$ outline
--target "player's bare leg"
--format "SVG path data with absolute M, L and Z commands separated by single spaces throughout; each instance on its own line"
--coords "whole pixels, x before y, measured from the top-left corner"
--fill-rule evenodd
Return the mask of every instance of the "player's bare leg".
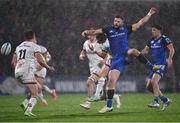
M 147 59 L 141 52 L 134 48 L 128 50 L 128 55 L 131 55 L 136 57 L 140 62 L 144 64 L 146 68 L 153 70 L 159 70 L 161 67 L 161 65 L 154 65 L 147 60 Z
M 41 101 L 40 105 L 45 106 L 49 105 L 48 104 L 44 97 L 43 92 L 42 94 L 43 84 L 44 78 L 40 77 L 37 77 L 36 75 L 36 79 L 39 85 L 38 88 L 39 86 L 38 96 Z
M 107 88 L 108 86 L 107 94 L 108 98 L 107 96 L 107 105 L 100 110 L 99 113 L 104 113 L 109 112 L 113 110 L 112 105 L 112 100 L 114 95 L 114 91 L 116 83 L 120 75 L 120 71 L 113 69 L 115 70 L 111 70 L 108 75 L 109 81 L 108 79 Z
M 153 88 L 154 97 L 154 101 L 153 104 L 149 104 L 148 107 L 155 108 L 159 108 L 158 97 L 162 100 L 163 104 L 162 112 L 163 111 L 165 111 L 167 107 L 172 101 L 163 95 L 159 87 L 159 82 L 161 78 L 160 75 L 156 74 L 154 74 L 152 79 L 150 79 L 152 80 L 148 82 L 149 88 L 151 85 L 151 88 Z
M 93 87 L 94 89 L 93 85 L 99 78 L 99 76 L 95 74 L 92 74 L 89 78 L 88 76 L 87 85 L 87 91 L 88 95 L 87 93 L 88 96 L 86 100 L 84 101 L 86 102 L 81 103 L 80 106 L 86 109 L 90 109 L 91 105 L 91 98 L 93 95 Z
M 38 82 L 41 86 L 41 89 L 39 93 L 39 96 L 42 102 L 42 105 L 47 106 L 48 104 L 46 100 L 44 99 L 42 91 L 43 89 L 50 94 L 51 94 L 52 100 L 55 100 L 53 101 L 57 100 L 57 97 L 55 89 L 53 89 L 51 90 L 48 86 L 44 85 L 44 78 L 40 77 L 36 77 L 36 78 Z
M 25 86 L 27 86 L 30 92 L 31 96 L 30 100 L 29 98 L 27 109 L 26 107 L 24 114 L 26 116 L 35 116 L 32 112 L 33 109 L 37 102 L 38 92 L 38 85 L 36 84 L 28 84 Z
M 158 74 L 154 74 L 150 82 L 151 82 L 153 90 L 154 98 L 154 100 L 152 104 L 148 104 L 148 107 L 155 108 L 159 108 L 160 106 L 158 101 L 159 93 L 159 87 L 158 83 L 160 79 L 160 76 Z

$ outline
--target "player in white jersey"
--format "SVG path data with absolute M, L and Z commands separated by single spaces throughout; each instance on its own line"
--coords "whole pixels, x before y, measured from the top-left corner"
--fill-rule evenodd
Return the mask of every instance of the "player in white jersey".
M 88 40 L 86 40 L 83 46 L 83 50 L 81 51 L 80 56 L 79 55 L 80 60 L 84 60 L 86 56 L 87 57 L 89 61 L 89 67 L 91 76 L 89 77 L 87 81 L 88 97 L 85 102 L 81 103 L 80 106 L 84 108 L 89 109 L 91 106 L 91 101 L 98 100 L 99 100 L 101 96 L 101 92 L 103 91 L 103 87 L 105 83 L 106 79 L 106 76 L 100 77 L 99 74 L 102 68 L 105 63 L 104 59 L 97 55 L 94 51 L 100 52 L 100 51 L 106 47 L 109 47 L 109 45 L 108 41 L 102 44 L 97 43 L 96 36 L 94 35 L 89 35 L 88 38 Z M 94 95 L 93 94 L 93 83 L 96 83 L 97 85 L 96 91 Z M 119 96 L 118 97 L 119 99 Z
M 54 68 L 48 65 L 43 57 L 40 52 L 40 48 L 36 43 L 36 38 L 35 33 L 31 30 L 29 30 L 25 32 L 25 41 L 23 42 L 18 46 L 17 45 L 15 53 L 13 56 L 12 60 L 12 64 L 15 69 L 15 77 L 23 84 L 28 88 L 31 96 L 29 100 L 25 100 L 29 102 L 28 103 L 27 107 L 24 108 L 24 115 L 27 116 L 35 116 L 32 112 L 33 107 L 36 105 L 38 94 L 39 86 L 35 77 L 36 67 L 36 60 L 42 66 L 52 71 L 54 71 Z
M 56 92 L 55 89 L 52 89 L 52 90 L 46 85 L 44 83 L 45 78 L 47 73 L 47 69 L 44 67 L 43 67 L 38 63 L 37 62 L 37 66 L 36 70 L 37 69 L 35 74 L 36 78 L 36 79 L 41 86 L 42 87 L 38 95 L 39 95 L 40 100 L 41 98 L 42 103 L 40 103 L 44 106 L 47 106 L 48 104 L 46 100 L 45 100 L 43 95 L 42 90 L 44 90 L 49 93 L 50 93 L 53 100 L 56 100 L 57 98 Z M 50 54 L 44 46 L 40 45 L 39 46 L 41 50 L 42 51 L 40 51 L 43 56 L 45 59 L 47 63 L 51 60 L 51 56 Z
M 96 95 L 99 96 L 100 94 L 99 90 L 100 92 L 102 89 L 104 84 L 105 78 L 102 78 L 98 81 L 100 82 L 96 81 L 94 81 L 96 77 L 97 79 L 97 74 L 101 69 L 103 65 L 101 62 L 104 60 L 96 54 L 95 53 L 91 48 L 93 47 L 97 50 L 101 50 L 104 45 L 106 44 L 98 44 L 96 38 L 96 36 L 94 35 L 88 35 L 88 40 L 85 41 L 83 45 L 83 49 L 80 53 L 79 59 L 81 60 L 85 60 L 86 56 L 87 57 L 89 61 L 89 65 L 90 73 L 91 74 L 89 78 L 88 76 L 87 85 L 87 89 L 88 97 L 84 103 L 80 104 L 80 106 L 84 107 L 82 108 L 86 108 L 89 109 L 90 107 L 91 102 L 87 101 L 90 100 L 93 95 L 94 82 L 95 83 L 97 84 L 97 91 Z

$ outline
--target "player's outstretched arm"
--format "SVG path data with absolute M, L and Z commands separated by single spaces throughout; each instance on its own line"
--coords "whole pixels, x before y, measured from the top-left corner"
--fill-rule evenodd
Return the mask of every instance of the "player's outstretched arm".
M 100 29 L 94 30 L 95 29 L 91 30 L 93 29 L 89 30 L 86 30 L 81 33 L 82 36 L 85 37 L 88 35 L 93 34 L 94 34 L 94 35 L 103 33 L 103 29 L 101 27 Z
M 157 9 L 155 8 L 151 8 L 147 14 L 147 15 L 142 18 L 141 20 L 134 24 L 132 26 L 133 31 L 135 31 L 145 24 L 146 23 L 148 22 L 152 15 L 156 13 L 157 11 Z

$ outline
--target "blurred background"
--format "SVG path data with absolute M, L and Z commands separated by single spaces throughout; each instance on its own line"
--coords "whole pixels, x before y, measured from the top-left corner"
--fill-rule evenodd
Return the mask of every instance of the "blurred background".
M 6 42 L 11 42 L 12 46 L 12 51 L 10 55 L 6 56 L 0 55 L 0 94 L 6 95 L 9 94 L 17 94 L 24 93 L 24 88 L 18 85 L 18 83 L 14 78 L 14 73 L 10 64 L 12 56 L 16 46 L 20 44 L 23 40 L 23 32 L 27 29 L 32 29 L 36 32 L 38 43 L 46 47 L 52 56 L 51 65 L 55 66 L 57 72 L 53 73 L 48 73 L 46 84 L 55 89 L 61 93 L 73 93 L 86 92 L 86 81 L 89 74 L 88 61 L 79 61 L 79 54 L 85 39 L 80 36 L 82 31 L 91 27 L 97 28 L 112 24 L 114 16 L 118 14 L 122 15 L 125 19 L 125 24 L 132 24 L 136 22 L 144 16 L 145 16 L 151 7 L 157 7 L 159 11 L 156 15 L 154 15 L 146 25 L 136 32 L 131 35 L 129 41 L 129 46 L 140 50 L 145 47 L 146 42 L 151 36 L 150 30 L 152 24 L 159 24 L 163 26 L 163 33 L 168 36 L 174 43 L 175 50 L 174 63 L 173 67 L 168 69 L 167 75 L 162 79 L 161 86 L 163 91 L 176 92 L 180 90 L 180 70 L 178 66 L 180 66 L 180 58 L 178 57 L 180 54 L 180 13 L 180 1 L 152 1 L 148 0 L 144 1 L 139 1 L 135 0 L 131 1 L 111 0 L 0 0 L 0 46 Z M 136 59 L 132 59 L 132 63 L 128 65 L 125 72 L 118 82 L 116 91 L 121 92 L 146 92 L 145 85 L 146 76 L 148 72 L 143 65 L 139 63 Z

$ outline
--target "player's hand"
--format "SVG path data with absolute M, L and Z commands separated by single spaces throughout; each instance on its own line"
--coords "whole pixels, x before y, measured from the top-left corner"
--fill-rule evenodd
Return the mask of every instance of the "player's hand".
M 84 55 L 80 55 L 79 58 L 81 60 L 85 60 L 85 56 Z
M 84 31 L 80 34 L 84 37 L 88 36 L 87 35 L 88 30 L 86 30 Z
M 173 60 L 170 58 L 167 59 L 168 67 L 171 67 L 172 66 Z
M 153 15 L 154 14 L 157 12 L 157 8 L 152 7 L 149 11 L 149 14 Z

